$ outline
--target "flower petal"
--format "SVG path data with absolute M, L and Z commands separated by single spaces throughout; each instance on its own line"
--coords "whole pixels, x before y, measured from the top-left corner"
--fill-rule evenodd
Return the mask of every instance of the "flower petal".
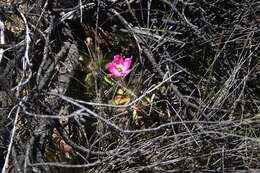
M 116 65 L 113 63 L 109 63 L 108 66 L 108 70 L 113 76 L 120 77 L 123 75 L 121 73 L 123 72 L 119 72 L 117 69 L 117 65 Z
M 132 71 L 128 69 L 128 70 L 125 71 L 121 73 L 121 77 L 124 76 L 126 76 Z
M 132 61 L 132 58 L 126 58 L 123 63 L 123 65 L 125 69 L 129 69 L 131 65 Z
M 113 63 L 108 63 L 107 68 L 108 66 L 108 70 L 110 73 L 114 73 L 112 72 L 117 71 L 116 68 Z
M 117 70 L 113 72 L 112 71 L 112 75 L 118 77 L 123 77 L 124 75 L 124 73 L 122 72 L 118 72 Z
M 123 64 L 124 61 L 122 56 L 118 55 L 115 55 L 114 58 L 114 63 L 117 64 Z

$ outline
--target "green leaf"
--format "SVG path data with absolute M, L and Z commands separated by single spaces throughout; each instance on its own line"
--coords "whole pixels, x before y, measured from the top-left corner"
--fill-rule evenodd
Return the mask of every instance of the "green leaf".
M 115 105 L 124 104 L 128 104 L 130 102 L 130 98 L 128 97 L 125 98 L 117 100 L 115 100 L 111 103 Z
M 132 118 L 135 124 L 138 125 L 138 114 L 136 110 L 134 110 L 132 116 Z
M 116 84 L 110 80 L 105 76 L 104 75 L 104 80 L 109 84 L 113 86 Z

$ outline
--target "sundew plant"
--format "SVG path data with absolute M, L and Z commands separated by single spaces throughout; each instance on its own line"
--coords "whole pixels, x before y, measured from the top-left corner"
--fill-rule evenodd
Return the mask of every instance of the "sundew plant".
M 28 1 L 6 0 L 0 2 L 0 147 L 2 173 L 18 173 L 22 172 L 33 173 L 121 173 L 178 172 L 260 172 L 259 136 L 260 98 L 260 65 L 259 2 L 255 0 L 242 1 L 212 0 L 188 0 L 184 1 L 174 0 L 62 0 L 34 0 Z

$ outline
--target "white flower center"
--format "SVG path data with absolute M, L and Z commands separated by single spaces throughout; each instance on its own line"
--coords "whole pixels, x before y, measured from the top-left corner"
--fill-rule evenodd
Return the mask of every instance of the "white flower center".
M 116 70 L 119 72 L 123 72 L 123 67 L 116 67 Z

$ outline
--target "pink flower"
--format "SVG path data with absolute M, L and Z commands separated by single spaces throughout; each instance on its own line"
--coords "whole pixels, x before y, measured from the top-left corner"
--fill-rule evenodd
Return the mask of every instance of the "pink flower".
M 129 58 L 123 59 L 123 57 L 119 55 L 115 55 L 114 57 L 114 61 L 108 64 L 108 71 L 114 76 L 118 77 L 122 77 L 127 76 L 130 72 L 131 70 L 129 69 L 131 65 L 132 61 L 132 58 Z

